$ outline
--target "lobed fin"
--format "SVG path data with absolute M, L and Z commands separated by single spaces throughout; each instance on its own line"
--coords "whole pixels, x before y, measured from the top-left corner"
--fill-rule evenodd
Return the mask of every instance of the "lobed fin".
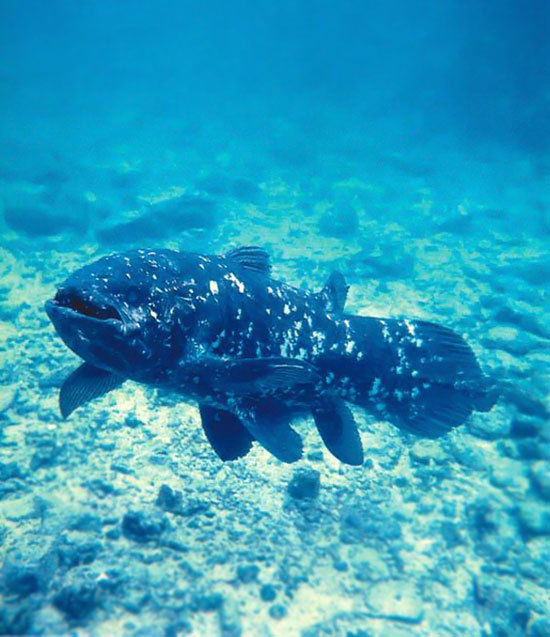
M 67 418 L 74 411 L 81 406 L 119 387 L 125 382 L 124 378 L 107 371 L 97 368 L 88 363 L 84 363 L 66 378 L 61 387 L 59 395 L 59 405 L 61 414 L 63 418 Z

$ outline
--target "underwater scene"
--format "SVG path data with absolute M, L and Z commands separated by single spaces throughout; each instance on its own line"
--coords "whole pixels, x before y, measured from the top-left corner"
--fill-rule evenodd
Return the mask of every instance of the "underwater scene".
M 255 0 L 180 0 L 0 0 L 0 635 L 271 637 L 550 636 L 550 3 L 545 0 Z

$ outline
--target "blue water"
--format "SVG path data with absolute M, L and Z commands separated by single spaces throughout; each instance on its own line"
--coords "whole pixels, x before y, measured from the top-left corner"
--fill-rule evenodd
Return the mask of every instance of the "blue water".
M 0 634 L 298 636 L 511 635 L 550 636 L 550 403 L 549 399 L 550 279 L 550 4 L 542 0 L 275 2 L 69 1 L 0 0 L 0 613 Z M 136 247 L 164 247 L 218 254 L 248 243 L 270 251 L 276 277 L 303 288 L 320 289 L 332 270 L 341 270 L 351 286 L 347 308 L 353 314 L 427 319 L 451 327 L 469 341 L 485 373 L 499 383 L 502 397 L 489 413 L 477 413 L 442 439 L 422 440 L 355 408 L 366 457 L 363 467 L 345 467 L 324 450 L 309 418 L 296 422 L 307 452 L 296 465 L 284 465 L 257 446 L 242 460 L 223 464 L 205 441 L 196 406 L 167 393 L 130 383 L 61 420 L 57 405 L 58 386 L 79 361 L 57 337 L 42 307 L 69 272 L 105 254 Z

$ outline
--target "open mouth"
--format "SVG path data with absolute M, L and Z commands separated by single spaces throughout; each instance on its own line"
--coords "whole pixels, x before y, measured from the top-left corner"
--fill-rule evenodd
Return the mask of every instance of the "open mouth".
M 51 303 L 56 306 L 68 309 L 80 315 L 99 320 L 113 320 L 122 321 L 122 317 L 116 308 L 110 305 L 96 303 L 88 299 L 86 299 L 74 292 L 67 292 L 60 290 L 54 299 Z

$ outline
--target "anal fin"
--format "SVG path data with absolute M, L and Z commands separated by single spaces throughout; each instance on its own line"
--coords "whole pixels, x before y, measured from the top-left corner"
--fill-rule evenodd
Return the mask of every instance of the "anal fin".
M 245 456 L 249 451 L 252 445 L 253 438 L 249 432 L 244 426 L 238 416 L 228 411 L 201 404 L 199 407 L 203 429 L 207 438 L 217 455 L 224 461 L 230 461 Z
M 312 408 L 313 417 L 320 435 L 326 447 L 337 458 L 348 465 L 361 465 L 363 461 L 363 451 L 361 441 L 353 415 L 347 405 L 339 398 L 327 398 Z
M 247 405 L 239 407 L 238 413 L 244 425 L 251 435 L 255 439 L 269 452 L 283 462 L 290 463 L 296 462 L 302 457 L 303 447 L 301 437 L 290 425 L 290 412 L 280 403 L 273 401 L 268 401 L 254 406 Z

